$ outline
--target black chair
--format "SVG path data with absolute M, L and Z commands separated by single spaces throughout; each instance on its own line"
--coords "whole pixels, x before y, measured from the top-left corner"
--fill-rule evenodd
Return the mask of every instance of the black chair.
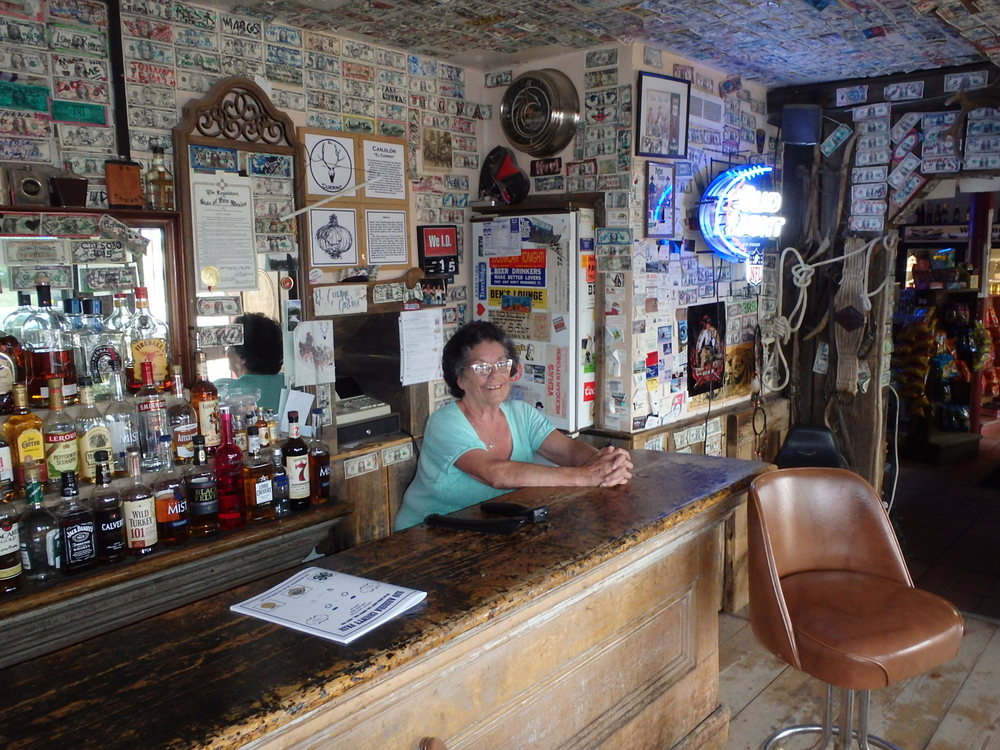
M 778 452 L 774 462 L 780 468 L 817 467 L 842 468 L 849 468 L 834 439 L 833 435 L 825 426 L 793 425 L 789 430 L 785 440 Z

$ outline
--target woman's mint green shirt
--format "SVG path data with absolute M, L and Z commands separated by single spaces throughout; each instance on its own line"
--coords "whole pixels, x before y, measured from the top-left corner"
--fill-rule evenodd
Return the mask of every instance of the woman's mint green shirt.
M 247 373 L 237 379 L 226 378 L 215 380 L 214 384 L 218 387 L 225 386 L 243 388 L 255 388 L 260 390 L 261 396 L 257 403 L 259 408 L 277 411 L 282 390 L 285 386 L 285 379 L 283 373 L 265 374 Z
M 428 419 L 415 478 L 407 489 L 395 523 L 397 531 L 419 523 L 428 515 L 434 513 L 449 513 L 490 499 L 510 491 L 491 487 L 457 468 L 454 462 L 468 450 L 487 448 L 456 402 L 436 410 Z M 539 447 L 555 428 L 542 412 L 525 402 L 509 401 L 501 403 L 500 407 L 507 420 L 513 440 L 513 449 L 509 460 L 532 463 Z

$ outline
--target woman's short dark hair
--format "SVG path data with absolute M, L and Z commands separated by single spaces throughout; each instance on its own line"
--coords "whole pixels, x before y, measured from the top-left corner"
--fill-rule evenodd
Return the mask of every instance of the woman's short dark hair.
M 512 369 L 517 366 L 519 360 L 516 349 L 512 341 L 498 325 L 484 321 L 473 321 L 460 327 L 444 346 L 442 358 L 443 377 L 452 395 L 456 398 L 462 398 L 465 392 L 457 383 L 463 369 L 469 364 L 468 356 L 471 349 L 484 342 L 497 342 L 503 346 L 508 357 L 513 360 Z
M 247 313 L 236 318 L 234 323 L 243 323 L 244 344 L 231 347 L 233 352 L 242 360 L 248 373 L 263 374 L 275 374 L 280 371 L 283 363 L 283 344 L 281 328 L 277 322 L 262 313 Z

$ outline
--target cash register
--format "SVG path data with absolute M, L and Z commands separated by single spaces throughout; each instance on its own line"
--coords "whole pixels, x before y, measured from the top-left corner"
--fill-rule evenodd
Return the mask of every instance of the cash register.
M 337 426 L 349 425 L 387 415 L 392 411 L 389 404 L 369 395 L 364 394 L 353 377 L 337 378 L 335 385 L 336 397 L 335 409 Z

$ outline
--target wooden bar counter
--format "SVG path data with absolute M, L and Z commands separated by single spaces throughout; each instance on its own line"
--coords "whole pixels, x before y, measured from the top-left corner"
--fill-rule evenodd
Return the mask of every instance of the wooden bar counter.
M 728 710 L 718 704 L 717 612 L 719 603 L 721 523 L 742 499 L 752 477 L 770 468 L 761 462 L 634 450 L 635 473 L 630 485 L 617 488 L 552 488 L 521 490 L 504 499 L 549 507 L 549 520 L 503 536 L 417 527 L 310 563 L 428 591 L 427 599 L 411 611 L 346 646 L 228 611 L 228 607 L 285 579 L 287 572 L 258 580 L 0 671 L 5 707 L 0 718 L 0 746 L 7 748 L 193 748 L 276 747 L 390 750 L 415 750 L 422 736 L 440 736 L 451 750 L 629 748 L 720 748 L 728 734 Z

